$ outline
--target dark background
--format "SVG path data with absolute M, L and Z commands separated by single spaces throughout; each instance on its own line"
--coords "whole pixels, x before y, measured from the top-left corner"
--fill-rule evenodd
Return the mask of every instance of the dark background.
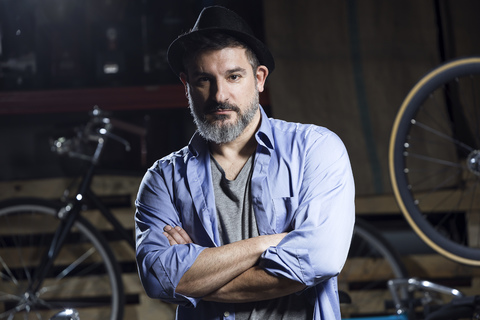
M 68 1 L 54 0 L 0 0 L 0 28 L 2 37 L 0 90 L 26 90 L 121 86 L 132 86 L 158 84 L 168 84 L 177 82 L 166 61 L 166 52 L 169 44 L 180 34 L 190 29 L 203 6 L 218 4 L 227 6 L 244 17 L 260 38 L 264 40 L 263 23 L 263 7 L 261 1 L 210 1 L 188 0 L 165 1 L 151 0 L 132 1 L 124 0 L 72 0 Z M 106 73 L 104 67 L 109 64 L 118 66 L 118 72 L 111 74 Z
M 189 30 L 203 7 L 216 4 L 223 5 L 235 11 L 247 20 L 258 36 L 268 44 L 276 60 L 276 69 L 267 82 L 268 93 L 263 96 L 262 104 L 271 115 L 282 119 L 326 126 L 339 135 L 349 151 L 357 187 L 357 196 L 391 194 L 387 154 L 390 132 L 397 110 L 410 89 L 425 73 L 448 59 L 479 54 L 480 1 L 476 0 L 323 0 L 248 0 L 244 1 L 156 0 L 0 0 L 0 180 L 31 179 L 74 174 L 68 168 L 70 162 L 56 157 L 50 151 L 48 140 L 65 132 L 86 120 L 88 111 L 96 105 L 117 117 L 147 128 L 147 166 L 140 163 L 138 136 L 128 137 L 134 147 L 133 153 L 126 153 L 120 145 L 111 144 L 102 165 L 105 169 L 141 174 L 153 161 L 185 145 L 194 131 L 181 83 L 176 79 L 165 59 L 168 44 L 180 34 Z
M 153 0 L 132 1 L 124 0 L 0 0 L 0 180 L 32 179 L 76 174 L 80 168 L 78 161 L 59 158 L 50 151 L 49 142 L 52 137 L 69 134 L 72 128 L 88 120 L 88 111 L 96 105 L 109 111 L 112 117 L 128 121 L 147 129 L 147 164 L 140 163 L 139 136 L 122 133 L 132 144 L 133 150 L 127 153 L 120 144 L 109 143 L 101 166 L 104 171 L 139 174 L 143 174 L 147 166 L 160 157 L 185 145 L 194 131 L 181 84 L 169 67 L 166 57 L 167 47 L 177 36 L 191 29 L 202 7 L 217 4 L 226 6 L 243 16 L 260 39 L 264 40 L 263 13 L 262 1 L 210 1 L 188 0 L 163 1 Z M 153 92 L 153 97 L 146 96 Z

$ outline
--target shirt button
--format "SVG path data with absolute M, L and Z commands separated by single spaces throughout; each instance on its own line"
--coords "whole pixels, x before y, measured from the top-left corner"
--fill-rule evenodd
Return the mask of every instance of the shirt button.
M 229 317 L 230 313 L 227 311 L 224 312 L 224 317 Z

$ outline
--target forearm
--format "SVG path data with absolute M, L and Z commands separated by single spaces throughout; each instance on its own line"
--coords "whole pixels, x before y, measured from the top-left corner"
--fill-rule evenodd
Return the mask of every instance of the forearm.
M 255 265 L 217 290 L 206 296 L 202 299 L 209 301 L 228 303 L 239 303 L 257 301 L 272 299 L 288 295 L 302 290 L 306 288 L 305 285 L 289 279 L 277 277 L 270 275 L 261 268 Z
M 286 234 L 274 234 L 276 235 L 261 236 L 254 238 L 244 240 L 218 247 L 212 248 L 206 248 L 197 258 L 190 269 L 183 275 L 175 291 L 186 296 L 197 297 L 203 297 L 215 291 L 224 286 L 238 276 L 254 266 L 263 252 L 270 246 L 276 246 Z

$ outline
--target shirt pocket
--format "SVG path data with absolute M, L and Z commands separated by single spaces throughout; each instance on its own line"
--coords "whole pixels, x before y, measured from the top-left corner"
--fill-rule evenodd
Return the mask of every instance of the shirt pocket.
M 272 198 L 272 201 L 275 219 L 275 232 L 279 233 L 283 232 L 287 232 L 292 230 L 292 221 L 295 215 L 295 212 L 298 206 L 298 201 L 297 197 L 278 197 L 276 198 Z

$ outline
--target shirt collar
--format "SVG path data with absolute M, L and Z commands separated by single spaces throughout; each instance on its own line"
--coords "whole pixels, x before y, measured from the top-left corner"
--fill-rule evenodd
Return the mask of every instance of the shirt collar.
M 201 153 L 208 149 L 208 143 L 200 134 L 197 130 L 192 137 L 188 145 L 189 150 L 194 157 L 198 157 Z
M 274 150 L 274 143 L 273 134 L 271 126 L 271 124 L 267 115 L 262 107 L 260 105 L 261 117 L 261 124 L 259 129 L 255 134 L 257 142 L 262 146 L 270 150 Z

